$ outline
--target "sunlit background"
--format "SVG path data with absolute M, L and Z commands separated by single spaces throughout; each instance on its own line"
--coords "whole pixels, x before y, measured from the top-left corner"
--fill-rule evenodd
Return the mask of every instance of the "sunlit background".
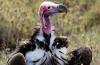
M 91 48 L 93 53 L 93 60 L 91 64 L 92 65 L 100 65 L 100 0 L 49 0 L 58 3 L 62 3 L 66 5 L 69 9 L 68 13 L 66 14 L 56 14 L 49 18 L 51 19 L 54 26 L 59 29 L 59 32 L 57 32 L 58 37 L 60 35 L 62 35 L 67 36 L 69 41 L 69 48 L 68 46 L 69 51 L 70 51 L 77 48 L 84 46 Z M 35 28 L 40 25 L 38 13 L 38 9 L 39 5 L 44 1 L 42 0 L 0 0 L 0 65 L 5 65 L 5 64 L 10 53 L 15 49 L 16 45 L 19 45 L 19 41 L 27 39 L 29 39 L 33 32 L 34 32 L 34 28 Z

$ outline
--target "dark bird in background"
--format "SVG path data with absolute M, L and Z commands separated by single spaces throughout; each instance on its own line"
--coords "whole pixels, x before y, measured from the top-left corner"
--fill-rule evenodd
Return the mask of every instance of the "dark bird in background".
M 21 45 L 17 48 L 16 49 L 8 60 L 7 65 L 74 65 L 80 62 L 81 64 L 85 65 L 85 63 L 90 64 L 91 60 L 91 56 L 92 57 L 90 52 L 92 51 L 85 48 L 80 48 L 74 51 L 72 51 L 71 55 L 74 55 L 72 56 L 69 55 L 69 57 L 72 59 L 67 59 L 67 52 L 68 42 L 67 37 L 63 36 L 56 36 L 55 33 L 55 29 L 53 28 L 51 23 L 49 17 L 50 16 L 56 13 L 58 13 L 67 12 L 67 8 L 62 4 L 57 4 L 49 1 L 45 1 L 40 5 L 39 9 L 38 14 L 39 12 L 41 26 L 39 27 L 41 28 L 37 28 L 35 32 L 33 33 L 32 37 L 28 41 Z M 89 62 L 85 62 L 84 59 L 86 59 L 86 56 L 89 56 L 87 57 Z M 90 54 L 86 54 L 86 52 L 88 53 Z M 80 51 L 81 49 L 81 53 Z
M 68 65 L 82 65 L 80 64 L 86 65 L 90 65 L 90 64 L 92 60 L 92 52 L 90 48 L 86 47 L 81 47 L 69 53 L 68 55 L 70 58 L 70 60 L 67 59 L 68 63 Z

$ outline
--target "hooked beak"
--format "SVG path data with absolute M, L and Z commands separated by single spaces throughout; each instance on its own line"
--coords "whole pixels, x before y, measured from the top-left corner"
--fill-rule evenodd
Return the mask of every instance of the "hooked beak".
M 59 4 L 57 8 L 58 8 L 58 12 L 60 13 L 65 12 L 67 13 L 68 10 L 66 6 L 62 4 Z
M 44 16 L 47 17 L 56 13 L 63 13 L 63 12 L 67 13 L 68 10 L 66 6 L 62 4 L 53 4 L 55 5 L 51 6 L 52 8 L 47 10 L 47 11 L 44 12 Z

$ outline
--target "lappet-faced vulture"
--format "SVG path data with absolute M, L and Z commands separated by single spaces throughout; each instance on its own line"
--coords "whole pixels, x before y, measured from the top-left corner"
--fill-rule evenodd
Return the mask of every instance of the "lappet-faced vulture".
M 58 13 L 67 12 L 67 8 L 62 4 L 57 4 L 49 1 L 45 1 L 40 5 L 38 13 L 40 18 L 40 22 L 41 24 L 40 28 L 36 29 L 36 30 L 29 41 L 27 43 L 20 46 L 19 46 L 10 58 L 7 63 L 9 65 L 24 65 L 22 64 L 31 65 L 53 65 L 52 56 L 53 58 L 52 54 L 52 50 L 51 52 L 52 48 L 53 44 L 54 46 L 54 42 L 56 38 L 55 32 L 53 28 L 52 27 L 51 20 L 50 22 L 49 16 L 54 15 L 52 14 Z M 23 61 L 25 63 L 19 63 Z M 19 59 L 21 60 L 18 60 Z
M 90 62 L 88 62 L 88 65 L 91 62 L 91 58 L 92 56 L 91 56 L 91 50 L 89 50 L 87 49 L 85 50 L 85 48 L 81 48 L 78 50 L 73 51 L 72 55 L 73 55 L 73 57 L 71 57 L 71 59 L 69 60 L 67 59 L 67 47 L 68 45 L 67 44 L 68 44 L 67 38 L 65 36 L 61 36 L 59 37 L 55 35 L 55 32 L 54 29 L 52 28 L 52 25 L 50 21 L 49 16 L 50 16 L 56 13 L 67 12 L 67 8 L 63 4 L 57 4 L 49 1 L 45 1 L 40 5 L 38 13 L 39 13 L 39 17 L 40 17 L 40 23 L 41 23 L 41 25 L 40 28 L 36 29 L 36 30 L 29 41 L 22 45 L 19 46 L 15 51 L 9 59 L 7 63 L 7 65 L 75 65 L 76 63 L 79 63 L 79 61 L 76 61 L 76 60 L 80 60 L 80 57 L 81 57 L 81 59 L 87 59 L 85 58 L 86 56 L 89 55 L 90 57 L 89 57 Z M 90 52 L 89 54 L 86 55 L 86 54 L 83 55 L 83 53 L 87 52 L 87 53 Z M 84 63 L 87 63 L 87 62 L 84 62 L 84 61 L 80 62 L 80 64 L 82 64 L 82 62 L 84 62 L 83 65 L 86 65 Z M 80 54 L 77 54 L 78 53 L 80 52 L 81 49 L 83 49 Z M 74 52 L 77 54 L 77 55 L 74 54 Z M 80 55 L 77 57 L 77 55 Z M 72 62 L 73 62 L 73 63 Z

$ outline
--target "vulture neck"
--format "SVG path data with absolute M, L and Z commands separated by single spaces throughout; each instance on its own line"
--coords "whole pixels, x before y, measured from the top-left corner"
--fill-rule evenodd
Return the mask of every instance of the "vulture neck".
M 41 28 L 40 28 L 43 32 L 44 33 L 48 35 L 51 33 L 51 24 L 50 20 L 48 16 L 47 17 L 43 15 L 44 16 L 40 16 L 41 24 Z

